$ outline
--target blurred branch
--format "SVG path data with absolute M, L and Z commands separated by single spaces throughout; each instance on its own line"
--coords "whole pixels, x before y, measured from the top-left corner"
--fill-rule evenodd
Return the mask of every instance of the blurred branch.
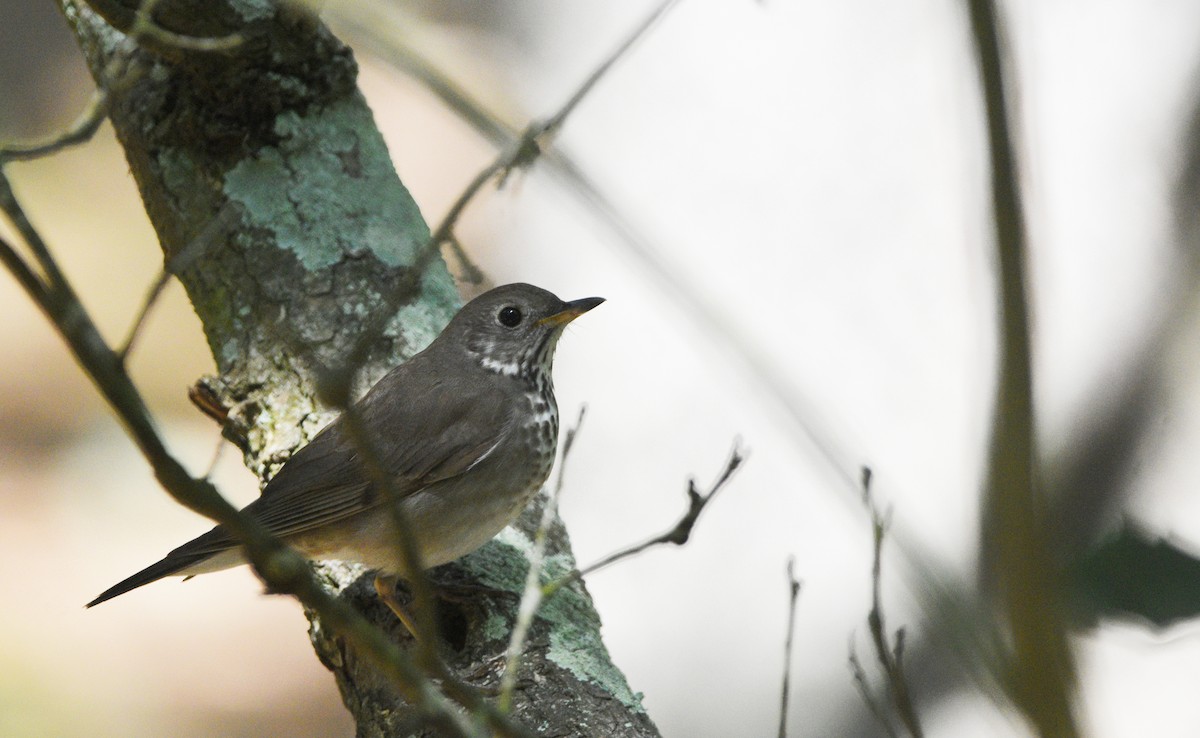
M 377 438 L 370 433 L 353 403 L 351 395 L 352 375 L 359 367 L 348 370 L 318 370 L 318 397 L 329 407 L 341 411 L 340 421 L 361 462 L 371 487 L 377 491 L 391 515 L 391 522 L 395 529 L 394 544 L 398 552 L 401 569 L 415 599 L 417 632 L 412 633 L 416 640 L 418 654 L 427 669 L 440 672 L 445 671 L 436 650 L 439 637 L 434 611 L 432 586 L 427 576 L 411 525 L 401 503 L 402 499 L 396 487 L 394 475 L 387 469 Z
M 536 613 L 543 599 L 541 577 L 548 534 L 557 513 L 557 505 L 560 498 L 568 460 L 576 438 L 586 416 L 586 405 L 582 405 L 575 423 L 566 433 L 558 466 L 558 473 L 554 487 L 543 509 L 529 558 L 529 566 L 518 612 L 517 620 L 510 638 L 505 660 L 505 670 L 501 681 L 498 702 L 499 708 L 506 713 L 511 708 L 513 691 L 516 686 L 517 675 L 526 639 Z
M 794 573 L 795 557 L 789 557 L 787 565 L 787 574 L 789 586 L 789 599 L 787 627 L 784 650 L 784 670 L 782 682 L 778 738 L 786 738 L 791 675 L 791 665 L 793 656 L 795 620 L 798 596 L 801 588 L 801 581 L 797 579 Z
M 410 521 L 404 511 L 394 477 L 387 469 L 377 439 L 369 432 L 351 400 L 350 392 L 352 371 L 326 371 L 321 373 L 318 386 L 321 397 L 329 406 L 342 410 L 341 421 L 349 439 L 357 451 L 372 486 L 380 492 L 390 513 L 405 581 L 414 595 L 416 656 L 424 671 L 434 677 L 442 690 L 468 709 L 469 716 L 461 716 L 468 734 L 480 732 L 487 735 L 514 736 L 528 735 L 527 731 L 506 718 L 503 712 L 484 699 L 480 691 L 460 681 L 448 668 L 439 653 L 440 634 L 435 616 L 434 589 L 423 564 Z M 490 729 L 473 725 L 469 717 L 485 718 Z
M 875 697 L 871 690 L 869 680 L 863 667 L 857 656 L 853 640 L 851 640 L 849 649 L 848 662 L 855 685 L 859 692 L 862 699 L 871 713 L 890 738 L 900 738 L 886 710 Z
M 530 168 L 551 144 L 568 117 L 621 57 L 625 55 L 678 0 L 664 0 L 588 76 L 560 109 L 547 119 L 534 121 L 489 165 L 476 176 L 448 211 L 430 239 L 439 245 L 451 239 L 455 225 L 468 204 L 472 201 L 485 184 L 495 178 L 501 187 L 514 170 Z
M 26 161 L 50 155 L 69 147 L 83 143 L 91 139 L 104 121 L 107 110 L 108 97 L 102 90 L 96 89 L 79 117 L 66 129 L 44 140 L 25 143 L 12 143 L 0 145 L 0 166 L 10 161 Z
M 981 557 L 998 579 L 999 594 L 1012 639 L 1012 665 L 1007 681 L 1013 701 L 1043 736 L 1064 737 L 1078 735 L 1071 704 L 1075 681 L 1073 658 L 1063 627 L 1062 588 L 1057 583 L 1046 539 L 1046 507 L 1038 485 L 1036 465 L 1038 457 L 1034 423 L 1031 356 L 1025 280 L 1026 249 L 1024 217 L 1020 194 L 1017 157 L 1006 98 L 1006 57 L 999 20 L 991 0 L 967 0 L 985 105 L 991 168 L 991 187 L 999 282 L 1002 347 L 987 480 Z
M 28 272 L 30 276 L 36 276 L 36 280 L 47 298 L 62 306 L 65 311 L 75 305 L 79 305 L 79 301 L 41 235 L 32 224 L 17 200 L 3 167 L 0 167 L 0 207 L 34 256 L 41 273 L 39 276 L 33 267 L 21 260 L 21 269 Z M 27 277 L 19 277 L 24 286 Z
M 883 541 L 890 523 L 890 513 L 886 515 L 881 513 L 872 496 L 871 489 L 872 474 L 869 467 L 863 467 L 861 476 L 863 500 L 871 516 L 873 540 L 872 587 L 872 606 L 868 616 L 868 627 L 879 664 L 883 670 L 892 704 L 901 722 L 913 738 L 922 738 L 923 732 L 917 713 L 913 705 L 903 667 L 903 660 L 905 644 L 905 631 L 903 627 L 896 629 L 893 646 L 889 642 L 883 610 L 881 592 L 882 572 L 881 565 Z M 857 681 L 862 670 L 852 650 L 851 662 Z M 865 690 L 866 684 L 864 675 L 861 683 Z M 873 712 L 879 706 L 872 706 Z
M 726 484 L 746 458 L 740 447 L 740 440 L 735 440 L 734 444 L 724 468 L 707 493 L 702 495 L 697 491 L 694 479 L 689 479 L 687 491 L 689 502 L 688 509 L 674 527 L 660 535 L 643 542 L 620 550 L 589 566 L 574 571 L 546 585 L 543 589 L 543 595 L 547 598 L 562 587 L 621 560 L 634 556 L 654 546 L 670 544 L 681 546 L 687 543 L 692 530 L 704 508 Z

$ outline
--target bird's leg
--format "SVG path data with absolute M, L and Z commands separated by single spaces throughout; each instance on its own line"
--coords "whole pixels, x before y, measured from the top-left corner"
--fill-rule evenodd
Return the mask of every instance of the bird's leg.
M 375 576 L 374 583 L 375 589 L 380 598 L 397 617 L 414 639 L 419 639 L 418 633 L 415 622 L 403 603 L 399 599 L 397 595 L 397 577 L 380 573 Z

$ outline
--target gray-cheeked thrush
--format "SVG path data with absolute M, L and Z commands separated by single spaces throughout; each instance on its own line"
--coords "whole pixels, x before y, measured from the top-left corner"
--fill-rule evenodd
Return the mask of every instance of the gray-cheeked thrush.
M 513 521 L 547 479 L 556 455 L 558 414 L 550 370 L 557 342 L 568 322 L 604 301 L 600 297 L 564 302 L 548 291 L 526 284 L 510 284 L 488 291 L 465 305 L 427 348 L 385 375 L 355 406 L 357 416 L 379 450 L 426 568 L 450 562 L 480 547 Z M 403 574 L 392 518 L 358 458 L 356 448 L 338 418 L 292 456 L 245 511 L 308 558 L 354 561 L 385 572 Z M 219 525 L 97 596 L 88 607 L 170 575 L 186 576 L 220 570 L 245 563 L 240 545 Z

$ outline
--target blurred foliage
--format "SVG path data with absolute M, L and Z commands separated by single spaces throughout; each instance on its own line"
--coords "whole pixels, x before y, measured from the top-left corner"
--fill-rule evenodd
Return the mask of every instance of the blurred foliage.
M 1094 625 L 1102 618 L 1135 619 L 1162 629 L 1200 614 L 1200 558 L 1184 550 L 1174 542 L 1154 535 L 1131 523 L 1126 523 L 1122 528 L 1085 553 L 1069 569 L 1070 603 L 1074 614 L 1083 624 Z

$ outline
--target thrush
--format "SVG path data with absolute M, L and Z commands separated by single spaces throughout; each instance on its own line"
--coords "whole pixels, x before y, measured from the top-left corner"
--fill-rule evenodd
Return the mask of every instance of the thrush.
M 379 452 L 381 464 L 391 476 L 392 496 L 401 506 L 422 565 L 427 568 L 453 561 L 480 547 L 513 521 L 544 483 L 555 460 L 559 422 L 551 372 L 556 345 L 567 323 L 604 301 L 596 297 L 564 302 L 546 290 L 527 284 L 510 284 L 486 292 L 465 305 L 428 347 L 384 376 L 354 406 L 354 413 Z M 404 574 L 393 516 L 339 417 L 298 450 L 243 511 L 310 559 L 354 561 L 391 574 Z M 98 595 L 88 608 L 163 577 L 211 572 L 246 563 L 240 544 L 219 525 Z

